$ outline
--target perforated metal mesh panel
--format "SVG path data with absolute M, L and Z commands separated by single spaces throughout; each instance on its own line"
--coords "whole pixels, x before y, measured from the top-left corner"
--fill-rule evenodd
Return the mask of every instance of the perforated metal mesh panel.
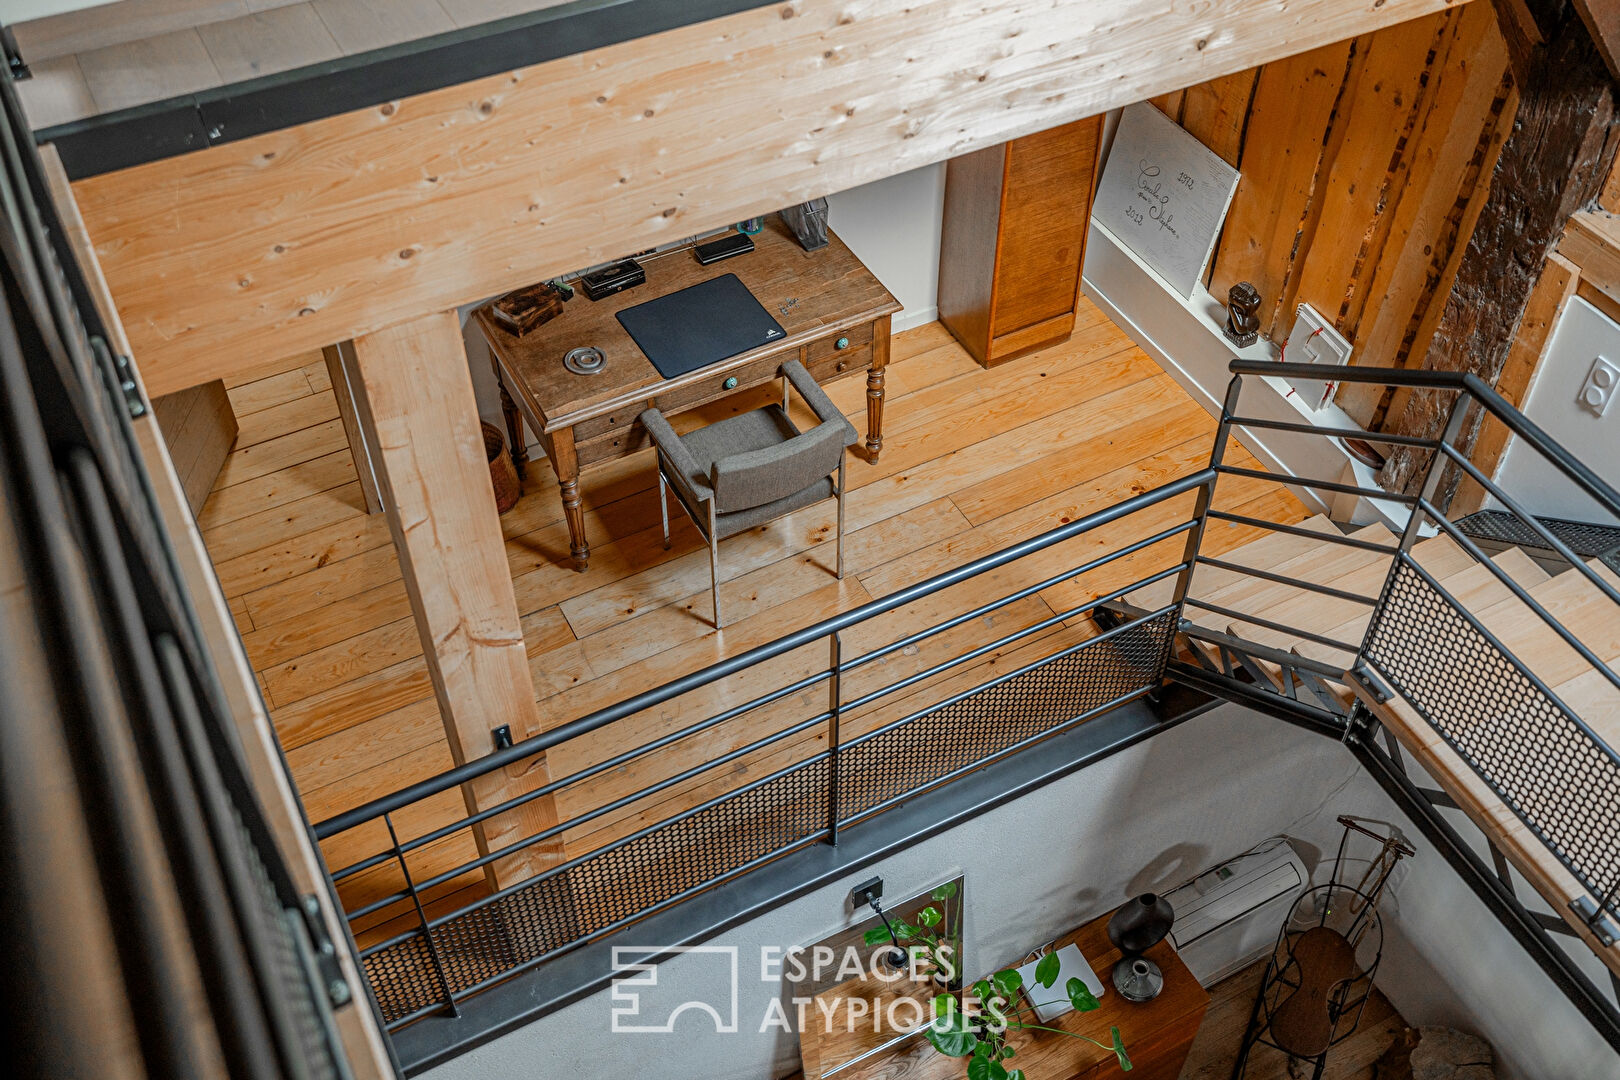
M 1391 579 L 1386 601 L 1375 616 L 1369 633 L 1366 655 L 1390 683 L 1545 843 L 1595 897 L 1602 898 L 1620 881 L 1620 759 L 1581 730 L 1561 705 L 1536 688 L 1516 658 L 1503 653 L 1411 567 L 1402 562 Z
M 1152 686 L 1162 678 L 1174 626 L 1173 613 L 1167 613 L 1111 638 L 1087 642 L 1075 651 L 1050 658 L 1040 666 L 925 713 L 896 728 L 844 749 L 840 756 L 840 820 L 846 819 L 1053 729 L 1089 711 Z
M 432 931 L 452 993 L 473 987 L 758 860 L 820 836 L 828 821 L 829 766 L 825 758 L 813 761 L 547 879 L 535 881 L 498 900 L 460 914 Z M 1020 674 L 917 717 L 888 732 L 847 748 L 840 756 L 840 818 L 848 818 L 1057 727 L 1085 713 L 1157 684 L 1163 675 L 1175 623 L 1171 612 L 1110 638 L 1092 641 Z M 366 956 L 363 962 L 385 1020 L 392 1024 L 443 1003 L 444 997 L 426 941 L 419 935 Z
M 728 872 L 817 835 L 826 825 L 827 762 L 815 760 L 548 878 L 536 880 L 495 901 L 463 913 L 432 930 L 451 992 L 460 992 L 650 908 L 689 889 L 700 887 Z M 391 1023 L 444 1000 L 425 940 L 416 936 L 365 957 L 364 964 L 386 1021 Z
M 1548 550 L 1546 542 L 1515 514 L 1500 510 L 1481 510 L 1455 521 L 1458 529 L 1474 539 L 1495 541 L 1500 543 Z M 1602 555 L 1620 548 L 1620 528 L 1598 524 L 1551 518 L 1537 518 L 1538 522 L 1577 555 L 1591 557 Z

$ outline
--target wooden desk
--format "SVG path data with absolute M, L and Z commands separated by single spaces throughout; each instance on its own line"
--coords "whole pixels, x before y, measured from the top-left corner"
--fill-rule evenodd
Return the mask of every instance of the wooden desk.
M 1084 1034 L 1109 1044 L 1111 1025 L 1118 1025 L 1133 1066 L 1129 1080 L 1177 1080 L 1210 999 L 1166 939 L 1146 953 L 1165 974 L 1164 990 L 1152 1001 L 1139 1004 L 1124 1000 L 1107 980 L 1121 953 L 1107 940 L 1106 925 L 1110 912 L 1061 937 L 1053 948 L 1074 943 L 1104 982 L 1107 990 L 1098 1009 L 1087 1013 L 1069 1012 L 1046 1025 Z M 1099 1080 L 1121 1076 L 1114 1054 L 1082 1041 L 1051 1032 L 1023 1031 L 1014 1033 L 1008 1042 L 1017 1052 L 1008 1064 L 1022 1069 L 1033 1080 Z M 962 1080 L 966 1075 L 966 1060 L 942 1056 L 920 1034 L 833 1074 L 836 1080 Z M 827 1032 L 818 1006 L 805 1009 L 807 1031 L 800 1032 L 804 1080 L 814 1080 L 887 1040 L 874 1038 L 870 1028 L 844 1031 L 842 1014 L 834 1008 L 833 1032 Z M 860 996 L 869 980 L 843 984 L 826 993 L 846 997 Z M 895 990 L 878 982 L 870 988 L 893 996 Z M 1055 1000 L 1064 997 L 1060 986 L 1050 991 Z
M 835 234 L 821 251 L 806 253 L 774 214 L 755 238 L 756 251 L 703 267 L 687 249 L 646 260 L 646 283 L 598 302 L 577 293 L 561 315 L 519 339 L 496 326 L 485 307 L 474 314 L 490 346 L 510 438 L 521 475 L 524 465 L 523 421 L 536 431 L 558 480 L 576 569 L 584 570 L 589 556 L 578 484 L 580 469 L 637 452 L 651 444 L 636 417 L 650 405 L 672 415 L 776 379 L 781 362 L 797 357 L 821 383 L 866 370 L 869 426 L 863 456 L 875 462 L 881 449 L 884 372 L 889 356 L 890 319 L 901 305 Z M 615 318 L 619 311 L 724 274 L 736 274 L 783 327 L 786 338 L 673 379 L 663 379 Z M 593 344 L 605 354 L 604 370 L 594 375 L 575 375 L 561 363 L 568 349 Z

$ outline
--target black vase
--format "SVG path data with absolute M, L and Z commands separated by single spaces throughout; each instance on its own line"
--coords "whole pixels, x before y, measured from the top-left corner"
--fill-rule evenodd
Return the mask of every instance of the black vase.
M 1112 982 L 1123 997 L 1134 1002 L 1144 1002 L 1157 996 L 1163 986 L 1163 976 L 1158 966 L 1140 955 L 1164 938 L 1173 925 L 1174 913 L 1171 905 L 1163 897 L 1147 892 L 1130 900 L 1113 915 L 1107 926 L 1108 937 L 1123 954 L 1112 973 Z

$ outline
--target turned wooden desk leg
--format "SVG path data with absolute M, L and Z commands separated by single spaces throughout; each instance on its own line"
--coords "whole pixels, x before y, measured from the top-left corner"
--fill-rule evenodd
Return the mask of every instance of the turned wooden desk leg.
M 500 363 L 492 357 L 492 364 L 499 393 L 501 409 L 507 430 L 510 454 L 520 481 L 526 478 L 526 469 L 527 457 L 522 416 L 508 391 Z
M 572 429 L 564 428 L 551 434 L 548 452 L 558 479 L 564 514 L 569 530 L 571 554 L 576 571 L 583 572 L 588 568 L 589 550 L 586 538 L 583 513 L 578 484 L 579 470 Z
M 867 397 L 868 433 L 866 441 L 867 459 L 869 463 L 876 463 L 882 447 L 883 404 L 886 372 L 890 348 L 890 316 L 884 316 L 875 323 L 872 347 L 872 365 L 867 374 Z

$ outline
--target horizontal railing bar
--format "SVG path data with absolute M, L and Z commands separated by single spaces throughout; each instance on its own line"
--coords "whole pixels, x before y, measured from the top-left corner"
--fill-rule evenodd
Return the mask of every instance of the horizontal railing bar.
M 848 713 L 934 676 L 953 667 L 977 658 L 1013 642 L 1086 613 L 1129 593 L 1181 572 L 1188 565 L 1183 562 L 1106 595 L 1059 613 L 917 673 L 877 689 L 859 698 L 843 704 L 842 711 Z
M 682 772 L 532 835 L 500 849 L 484 854 L 458 867 L 443 872 L 417 885 L 418 892 L 433 887 L 470 870 L 477 869 L 526 848 L 630 805 L 643 799 L 804 731 L 824 724 L 832 717 L 830 711 L 807 719 L 712 759 L 707 760 Z
M 387 850 L 365 858 L 359 862 L 344 868 L 331 874 L 334 884 L 383 863 L 393 861 L 396 856 L 391 848 Z
M 1256 642 L 1250 641 L 1184 621 L 1179 629 L 1186 636 L 1238 652 L 1245 652 L 1283 667 L 1294 667 L 1343 682 L 1345 677 L 1345 668 L 1293 652 L 1287 652 Z
M 1195 558 L 1197 563 L 1302 589 L 1328 596 L 1373 607 L 1379 602 L 1376 598 L 1290 577 L 1272 572 L 1200 555 Z
M 1059 574 L 1007 596 L 881 647 L 843 664 L 839 671 L 847 672 L 899 650 L 1011 604 L 1126 556 L 1190 530 L 1196 525 L 1196 521 L 1187 521 Z
M 1596 586 L 1615 604 L 1620 605 L 1620 593 L 1607 583 L 1570 548 L 1513 498 L 1482 474 L 1480 470 L 1454 449 L 1448 446 L 1443 448 L 1443 452 L 1466 471 L 1469 475 L 1513 514 L 1526 523 L 1575 569 Z M 1428 510 L 1432 516 L 1440 517 L 1432 507 Z
M 1345 651 L 1353 655 L 1358 652 L 1359 646 L 1312 633 L 1258 616 L 1241 612 L 1192 598 L 1187 598 L 1184 603 L 1230 618 L 1317 643 L 1329 647 Z
M 313 828 L 317 839 L 324 839 L 404 806 L 465 783 L 577 737 L 826 636 L 1118 520 L 1209 483 L 1215 474 L 1207 467 L 1006 548 L 790 634 L 741 653 L 483 757 L 408 786 L 319 823 Z
M 922 717 L 959 702 L 979 692 L 991 689 L 1028 672 L 1061 658 L 1121 635 L 1173 610 L 1175 605 L 1169 605 L 1125 622 L 1103 633 L 1070 646 L 978 685 L 941 700 L 875 729 L 843 742 L 843 748 L 847 749 L 879 736 Z
M 1465 391 L 1483 408 L 1554 465 L 1615 517 L 1620 518 L 1620 493 L 1574 456 L 1475 374 L 1434 370 L 1377 368 L 1356 365 L 1332 368 L 1333 380 L 1342 383 L 1366 383 L 1393 386 Z M 1324 373 L 1319 366 L 1234 359 L 1227 365 L 1233 374 L 1321 380 Z
M 1215 469 L 1218 473 L 1277 483 L 1288 486 L 1305 487 L 1361 496 L 1369 499 L 1384 500 L 1407 506 L 1414 505 L 1416 497 L 1408 494 L 1386 492 L 1381 489 L 1370 488 L 1333 481 L 1319 480 L 1228 465 L 1216 465 Z
M 1381 443 L 1433 449 L 1439 445 L 1439 439 L 1384 433 L 1365 432 L 1359 429 L 1318 426 L 1309 424 L 1270 420 L 1254 417 L 1233 416 L 1228 422 L 1231 426 L 1255 429 L 1264 429 L 1340 438 L 1361 440 L 1373 443 Z
M 651 825 L 585 854 L 573 858 L 499 890 L 450 913 L 429 920 L 429 927 L 437 927 L 461 915 L 495 903 L 525 887 L 557 876 L 594 858 L 617 850 L 658 830 L 688 819 L 729 799 L 755 789 L 799 769 L 831 757 L 830 751 L 823 751 L 808 757 Z
M 848 818 L 841 819 L 841 824 L 852 824 L 878 813 L 898 803 L 981 768 L 993 762 L 1095 717 L 1150 692 L 1154 687 L 1150 685 L 1119 696 L 1103 704 L 1091 708 L 1072 718 L 968 764 L 959 767 L 935 779 L 884 800 Z
M 1317 381 L 1323 380 L 1325 370 L 1331 372 L 1332 381 L 1343 383 L 1364 383 L 1460 391 L 1467 387 L 1463 373 L 1431 369 L 1381 368 L 1354 366 L 1341 366 L 1325 369 L 1320 365 L 1235 359 L 1227 365 L 1232 374 L 1306 379 Z
M 1241 525 L 1313 539 L 1342 546 L 1346 546 L 1393 556 L 1399 552 L 1398 545 L 1382 544 L 1346 536 L 1335 531 L 1323 532 L 1211 509 L 1207 516 L 1211 518 Z
M 1421 505 L 1441 528 L 1474 558 L 1481 563 L 1522 603 L 1528 607 L 1562 640 L 1610 682 L 1616 689 L 1620 689 L 1620 676 L 1566 627 L 1491 558 L 1479 548 L 1474 541 L 1436 511 L 1425 500 Z M 1472 612 L 1467 612 L 1471 621 L 1479 622 Z M 1606 583 L 1598 582 L 1607 589 Z M 1620 611 L 1615 616 L 1620 619 Z
M 749 711 L 765 706 L 830 678 L 830 671 L 820 671 L 702 721 L 626 751 L 595 765 L 514 797 L 480 812 L 439 828 L 402 846 L 402 851 L 407 853 L 459 830 L 507 812 L 535 799 L 609 771 L 646 754 L 725 723 Z
M 1462 604 L 1426 569 L 1408 555 L 1403 555 L 1403 562 L 1414 570 L 1441 599 L 1464 617 L 1477 632 L 1495 649 L 1513 662 L 1519 671 L 1548 702 L 1563 713 L 1611 762 L 1620 765 L 1620 753 L 1562 701 L 1538 674 L 1527 666 L 1497 635 L 1474 618 L 1467 607 Z M 1459 751 L 1460 755 L 1479 771 L 1469 756 Z M 1539 828 L 1526 819 L 1526 823 L 1539 832 Z

